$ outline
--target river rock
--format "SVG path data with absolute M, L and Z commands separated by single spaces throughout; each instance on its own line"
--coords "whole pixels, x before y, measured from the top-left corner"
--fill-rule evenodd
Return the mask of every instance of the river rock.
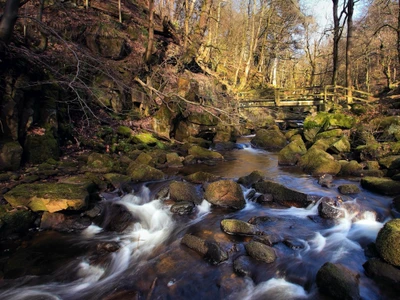
M 96 220 L 102 228 L 107 231 L 122 232 L 139 220 L 134 217 L 130 211 L 123 205 L 115 203 L 106 202 L 105 206 L 101 210 L 101 216 Z
M 318 211 L 320 216 L 325 219 L 336 219 L 343 218 L 345 215 L 344 211 L 337 207 L 337 201 L 336 201 L 331 198 L 327 197 L 323 197 L 321 200 L 320 204 L 318 206 Z
M 324 174 L 328 174 L 335 175 L 339 173 L 341 166 L 331 155 L 324 151 L 313 146 L 307 152 L 307 153 L 300 158 L 298 165 L 303 168 L 304 171 L 313 175 L 316 176 Z
M 395 266 L 400 267 L 400 219 L 393 219 L 385 224 L 383 228 L 379 232 L 377 236 L 376 243 L 376 248 L 380 256 L 387 262 Z
M 108 173 L 112 171 L 114 164 L 112 158 L 105 154 L 96 153 L 92 153 L 88 156 L 87 161 L 87 165 L 85 169 L 86 170 L 91 172 L 100 173 Z
M 360 176 L 360 175 L 363 171 L 363 166 L 356 161 L 354 160 L 349 161 L 351 162 L 344 160 L 340 160 L 339 162 L 341 166 L 341 168 L 339 174 L 339 175 L 346 176 Z
M 278 183 L 272 182 L 274 181 L 264 180 L 265 181 L 255 183 L 254 187 L 257 192 L 264 194 L 272 194 L 274 201 L 284 206 L 289 207 L 293 206 L 298 207 L 302 207 L 302 208 L 306 207 L 312 203 L 316 199 L 312 196 L 286 187 Z
M 351 148 L 351 146 L 347 136 L 342 136 L 341 138 L 329 146 L 331 147 L 327 148 L 329 149 L 330 153 L 334 153 L 337 154 L 342 153 L 346 153 L 350 152 Z
M 288 166 L 296 165 L 301 156 L 304 155 L 307 151 L 307 149 L 300 135 L 295 135 L 297 136 L 292 137 L 292 141 L 282 149 L 280 151 L 278 154 L 278 164 L 281 165 L 290 165 Z
M 151 163 L 153 159 L 151 155 L 147 153 L 143 152 L 141 152 L 137 158 L 136 158 L 134 162 L 137 164 L 151 165 Z
M 55 212 L 63 210 L 80 210 L 86 208 L 88 202 L 89 194 L 86 188 L 80 185 L 59 183 L 37 183 L 33 184 L 21 184 L 17 186 L 4 195 L 4 198 L 14 207 L 19 207 L 24 206 L 28 207 L 33 211 L 44 211 Z
M 213 264 L 217 264 L 222 262 L 228 259 L 228 255 L 226 251 L 223 250 L 217 242 L 211 241 L 206 241 L 198 237 L 189 234 L 185 234 L 181 241 L 181 243 L 205 257 L 203 258 Z
M 129 177 L 129 176 L 116 173 L 108 173 L 104 175 L 104 178 L 114 186 L 115 188 L 120 189 L 127 185 L 130 181 L 131 183 L 131 177 Z
M 255 183 L 261 181 L 263 178 L 263 174 L 261 173 L 262 172 L 257 170 L 250 173 L 251 174 L 239 178 L 237 182 L 240 184 L 241 184 L 246 187 L 250 187 Z
M 207 201 L 216 206 L 232 208 L 237 209 L 241 209 L 245 207 L 246 202 L 241 188 L 239 184 L 231 180 L 221 180 L 219 181 L 213 182 L 208 185 L 205 190 L 204 196 Z
M 10 171 L 15 171 L 19 169 L 21 161 L 23 149 L 21 145 L 16 141 L 8 141 L 10 142 L 6 142 L 0 143 L 0 172 L 5 171 L 12 170 Z
M 234 260 L 233 264 L 233 268 L 235 273 L 241 276 L 248 276 L 250 277 L 252 275 L 253 263 L 251 260 L 251 258 L 249 256 L 241 255 Z
M 194 159 L 201 160 L 223 160 L 223 156 L 219 153 L 218 152 L 209 150 L 196 145 L 191 147 L 190 147 L 188 151 L 189 155 L 193 156 Z
M 167 166 L 171 168 L 179 168 L 183 167 L 182 160 L 177 153 L 173 152 L 172 153 L 168 153 L 166 154 Z
M 194 203 L 189 201 L 181 201 L 181 202 L 173 204 L 170 209 L 171 212 L 175 214 L 182 215 L 188 215 L 192 213 L 195 207 Z
M 317 274 L 316 278 L 316 282 L 319 289 L 322 293 L 330 296 L 336 299 L 360 299 L 359 286 L 359 275 L 353 272 L 344 266 L 340 264 L 335 264 L 327 262 L 320 268 Z
M 246 250 L 249 255 L 253 258 L 257 260 L 262 261 L 266 263 L 271 263 L 275 261 L 276 259 L 276 254 L 273 248 L 269 246 L 259 242 L 255 241 L 251 241 L 245 245 Z
M 366 189 L 375 192 L 386 195 L 396 195 L 400 194 L 400 183 L 397 181 L 390 179 L 386 178 L 370 177 L 365 177 L 361 179 L 361 186 Z
M 216 181 L 221 179 L 221 177 L 208 172 L 198 171 L 200 172 L 193 173 L 189 175 L 185 176 L 185 179 L 193 183 L 200 183 L 211 182 Z
M 333 186 L 332 181 L 333 183 L 333 176 L 329 174 L 322 174 L 318 179 L 318 184 L 319 184 L 323 187 L 331 188 Z
M 341 194 L 346 195 L 352 195 L 360 193 L 360 190 L 358 186 L 354 184 L 345 184 L 338 186 L 338 189 Z
M 127 169 L 127 175 L 131 177 L 132 181 L 137 182 L 162 180 L 164 177 L 164 173 L 161 171 L 155 168 L 145 164 L 139 164 L 135 162 L 132 162 Z
M 260 233 L 260 232 L 257 227 L 253 225 L 243 221 L 235 219 L 225 219 L 221 221 L 221 228 L 225 233 L 233 235 L 255 235 Z
M 60 213 L 54 213 L 44 212 L 41 218 L 40 229 L 43 230 L 53 230 L 61 232 L 72 232 L 81 231 L 85 229 L 91 225 L 92 221 L 87 217 L 82 217 L 79 215 L 67 215 Z
M 285 136 L 279 130 L 274 127 L 271 129 L 262 129 L 258 130 L 255 136 L 251 141 L 251 144 L 256 147 L 268 150 L 276 150 L 281 149 L 285 147 L 287 143 Z
M 394 156 L 390 156 L 379 159 L 379 165 L 387 169 L 400 169 L 400 155 L 392 155 Z
M 198 194 L 195 186 L 190 183 L 184 182 L 174 181 L 170 183 L 169 189 L 170 195 L 170 199 L 176 201 L 187 201 L 191 202 L 195 204 L 200 204 L 202 201 L 202 199 Z
M 398 290 L 400 290 L 400 270 L 392 265 L 385 262 L 378 258 L 370 258 L 367 262 L 363 264 L 364 269 L 367 276 L 373 279 Z

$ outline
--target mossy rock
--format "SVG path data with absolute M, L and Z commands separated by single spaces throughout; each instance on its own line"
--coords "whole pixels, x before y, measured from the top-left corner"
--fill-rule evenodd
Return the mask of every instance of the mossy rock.
M 390 156 L 379 159 L 379 165 L 387 169 L 400 169 L 400 155 L 396 155 L 394 156 Z
M 112 158 L 109 156 L 105 154 L 96 153 L 92 153 L 88 156 L 87 163 L 87 167 L 88 171 L 100 173 L 107 173 L 111 172 L 114 166 L 114 162 Z
M 0 172 L 3 171 L 15 171 L 19 169 L 21 161 L 23 150 L 23 149 L 20 144 L 16 141 L 8 141 L 10 142 L 0 143 Z
M 168 136 L 170 135 L 172 124 L 172 120 L 174 117 L 174 113 L 164 104 L 162 104 L 158 111 L 155 113 L 152 119 L 152 127 L 154 131 L 161 135 Z
M 12 206 L 7 204 L 8 205 L 0 205 L 0 238 L 6 238 L 13 234 L 24 234 L 28 232 L 29 228 L 33 227 L 36 216 L 33 212 L 29 210 L 17 209 L 12 209 Z
M 209 126 L 217 126 L 218 124 L 218 119 L 214 116 L 209 113 L 205 112 L 198 112 L 200 113 L 194 112 L 196 113 L 191 113 L 188 117 L 188 121 L 191 123 L 198 125 Z
M 299 166 L 303 168 L 304 171 L 311 174 L 315 176 L 326 174 L 336 175 L 340 172 L 341 166 L 331 155 L 324 151 L 317 148 L 313 147 L 308 150 L 306 154 L 301 157 L 298 163 Z
M 57 141 L 50 131 L 46 131 L 45 135 L 29 135 L 27 136 L 24 148 L 24 154 L 28 162 L 35 164 L 39 164 L 45 162 L 50 158 L 57 160 L 59 159 L 59 146 Z
M 338 139 L 337 137 L 330 137 L 328 138 L 321 138 L 314 143 L 311 148 L 317 148 L 321 150 L 326 151 L 335 143 L 339 140 Z
M 178 202 L 183 201 L 187 201 L 191 202 L 195 204 L 200 204 L 202 201 L 202 199 L 197 192 L 196 187 L 190 183 L 186 182 L 174 181 L 169 184 L 170 199 Z
M 248 236 L 259 234 L 260 232 L 257 227 L 249 223 L 240 220 L 234 219 L 223 219 L 220 224 L 221 226 L 222 231 L 226 233 L 231 235 Z
M 195 144 L 204 148 L 209 148 L 211 146 L 212 142 L 202 138 L 198 137 L 189 136 L 187 140 L 190 143 Z
M 142 152 L 142 154 L 141 152 L 137 158 L 136 158 L 135 162 L 139 164 L 143 164 L 150 165 L 151 161 L 153 160 L 152 156 L 144 152 Z
M 386 223 L 382 229 L 378 233 L 376 241 L 376 248 L 380 256 L 387 262 L 397 267 L 400 267 L 400 219 L 393 219 Z
M 246 187 L 250 187 L 251 186 L 255 183 L 260 181 L 263 180 L 264 176 L 262 172 L 257 170 L 255 171 L 246 176 L 240 177 L 237 182 L 240 184 L 241 184 Z
M 382 116 L 384 117 L 379 117 L 372 120 L 370 120 L 370 124 L 376 129 L 387 129 L 392 125 L 400 125 L 400 117 L 398 116 Z
M 294 139 L 287 145 L 282 149 L 280 151 L 278 155 L 278 164 L 281 165 L 296 165 L 298 161 L 302 155 L 306 154 L 307 150 L 306 146 L 302 140 L 300 135 L 297 135 L 291 138 Z
M 356 194 L 360 193 L 360 190 L 358 186 L 354 184 L 345 184 L 338 186 L 338 189 L 341 194 L 348 195 Z
M 279 130 L 271 129 L 261 129 L 259 130 L 258 130 L 255 136 L 251 141 L 251 143 L 253 146 L 267 150 L 276 150 L 281 149 L 285 147 L 287 143 L 287 141 L 284 135 Z
M 364 104 L 355 104 L 351 105 L 351 112 L 358 116 L 360 116 L 366 113 L 367 110 Z
M 291 141 L 292 137 L 296 136 L 301 134 L 301 131 L 298 129 L 291 129 L 287 131 L 286 130 L 285 137 L 286 139 Z
M 205 190 L 204 197 L 207 201 L 216 206 L 236 209 L 240 209 L 244 208 L 246 203 L 244 197 L 243 192 L 239 184 L 233 181 L 229 180 L 220 180 L 211 183 L 207 186 Z
M 199 146 L 195 145 L 195 146 L 190 147 L 188 151 L 189 155 L 192 155 L 195 159 L 206 160 L 221 160 L 224 158 L 223 157 L 220 153 L 203 148 Z
M 177 153 L 173 152 L 171 153 L 167 153 L 166 156 L 166 162 L 168 167 L 174 168 L 178 168 L 183 167 L 182 160 L 180 156 Z
M 200 172 L 193 173 L 189 175 L 185 176 L 185 179 L 189 181 L 194 183 L 198 183 L 213 182 L 221 179 L 221 177 L 208 172 L 198 171 Z
M 130 138 L 133 134 L 133 130 L 130 128 L 126 126 L 119 126 L 117 129 L 117 134 L 118 134 L 125 137 Z
M 143 164 L 139 164 L 135 162 L 132 162 L 127 169 L 127 175 L 131 177 L 132 181 L 137 182 L 151 181 L 155 181 L 164 179 L 164 173 L 161 171 L 148 165 Z
M 349 153 L 351 149 L 351 146 L 349 141 L 347 137 L 346 136 L 342 136 L 339 140 L 330 145 L 329 150 L 334 153 L 338 154 L 343 153 Z
M 351 270 L 340 264 L 335 264 L 327 262 L 320 268 L 317 274 L 316 278 L 316 282 L 319 289 L 322 293 L 330 296 L 336 299 L 361 299 L 359 289 L 359 274 L 352 272 Z
M 60 183 L 71 184 L 83 187 L 85 189 L 90 193 L 93 193 L 97 191 L 99 187 L 99 184 L 101 184 L 101 180 L 97 177 L 95 178 L 93 177 L 95 176 L 90 173 L 85 173 L 87 174 L 82 174 L 78 175 L 59 178 L 58 182 Z
M 317 134 L 315 137 L 316 140 L 323 138 L 340 137 L 343 135 L 343 130 L 341 129 L 334 129 L 326 131 Z
M 144 132 L 132 136 L 132 142 L 138 144 L 143 144 L 150 147 L 157 147 L 161 149 L 165 149 L 166 146 L 160 141 L 150 133 L 146 133 Z
M 38 183 L 34 184 L 21 184 L 17 186 L 4 195 L 5 200 L 14 207 L 27 206 L 33 211 L 45 211 L 54 212 L 64 210 L 80 210 L 86 208 L 89 194 L 86 188 L 80 185 L 59 183 Z
M 104 174 L 104 178 L 108 181 L 116 188 L 120 188 L 125 184 L 130 182 L 131 181 L 131 177 L 129 177 L 129 176 L 117 173 L 106 173 L 108 174 Z
M 271 263 L 275 261 L 276 259 L 276 254 L 273 248 L 264 244 L 260 242 L 255 241 L 251 241 L 245 245 L 246 250 L 249 255 L 255 259 L 266 263 Z
M 370 177 L 365 177 L 361 179 L 361 186 L 366 189 L 375 192 L 386 195 L 399 195 L 400 193 L 400 182 L 388 178 Z
M 11 174 L 7 173 L 0 173 L 0 182 L 2 182 L 9 181 L 11 178 Z

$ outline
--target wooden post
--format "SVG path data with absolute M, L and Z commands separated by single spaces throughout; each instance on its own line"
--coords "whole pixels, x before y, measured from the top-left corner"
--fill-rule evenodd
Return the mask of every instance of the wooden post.
M 275 88 L 275 96 L 274 94 L 275 98 L 275 104 L 276 106 L 280 106 L 280 92 L 279 88 Z

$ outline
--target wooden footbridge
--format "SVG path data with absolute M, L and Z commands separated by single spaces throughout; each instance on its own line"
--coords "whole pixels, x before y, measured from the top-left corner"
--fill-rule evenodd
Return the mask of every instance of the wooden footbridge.
M 239 94 L 239 109 L 245 109 L 261 107 L 290 107 L 311 106 L 315 106 L 319 107 L 319 110 L 325 110 L 325 106 L 328 102 L 332 102 L 336 103 L 345 102 L 349 104 L 356 102 L 365 103 L 371 103 L 379 100 L 379 98 L 375 98 L 369 93 L 362 91 L 352 89 L 350 93 L 348 88 L 341 86 L 336 86 L 329 85 L 322 87 L 314 87 L 291 89 L 277 88 L 263 91 L 256 94 L 249 92 L 243 92 Z

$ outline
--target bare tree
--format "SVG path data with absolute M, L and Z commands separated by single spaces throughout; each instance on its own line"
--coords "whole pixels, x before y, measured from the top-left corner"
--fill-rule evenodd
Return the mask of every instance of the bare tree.
M 11 37 L 15 23 L 16 23 L 18 10 L 20 5 L 20 0 L 7 0 L 4 11 L 3 15 L 0 22 L 0 41 L 7 43 Z

